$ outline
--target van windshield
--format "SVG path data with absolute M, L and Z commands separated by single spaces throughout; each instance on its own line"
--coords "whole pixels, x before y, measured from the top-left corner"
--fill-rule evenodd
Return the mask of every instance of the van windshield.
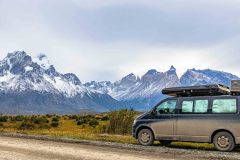
M 162 114 L 171 114 L 175 113 L 176 106 L 177 102 L 176 100 L 166 100 L 168 101 L 164 101 L 164 102 L 159 104 L 156 108 L 156 111 L 157 115 Z

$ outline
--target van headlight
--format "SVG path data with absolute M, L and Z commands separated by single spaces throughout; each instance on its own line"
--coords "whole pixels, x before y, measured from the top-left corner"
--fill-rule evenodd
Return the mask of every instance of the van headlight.
M 136 124 L 137 120 L 135 119 L 133 122 L 133 126 Z

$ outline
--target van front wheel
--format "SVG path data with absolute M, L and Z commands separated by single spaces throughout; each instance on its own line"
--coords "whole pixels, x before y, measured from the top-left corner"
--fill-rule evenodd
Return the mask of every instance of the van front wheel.
M 233 136 L 229 133 L 224 131 L 223 132 L 219 132 L 215 135 L 213 139 L 213 143 L 216 149 L 220 151 L 228 152 L 233 150 L 235 148 L 235 144 Z
M 138 142 L 142 145 L 146 146 L 150 146 L 153 145 L 154 141 L 154 136 L 151 130 L 147 129 L 143 129 L 139 131 L 138 136 Z

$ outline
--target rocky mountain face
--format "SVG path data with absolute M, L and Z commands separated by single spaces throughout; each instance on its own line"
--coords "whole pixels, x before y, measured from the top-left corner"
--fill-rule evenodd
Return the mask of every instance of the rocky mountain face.
M 165 96 L 160 93 L 163 88 L 169 87 L 206 84 L 214 84 L 219 83 L 229 85 L 232 79 L 239 79 L 239 77 L 226 72 L 219 71 L 208 69 L 203 70 L 189 69 L 179 78 L 176 73 L 176 69 L 172 66 L 168 71 L 160 72 L 154 69 L 149 70 L 143 76 L 139 77 L 132 73 L 115 82 L 106 81 L 98 82 L 94 81 L 83 84 L 75 74 L 71 73 L 63 74 L 57 71 L 44 54 L 41 54 L 35 58 L 33 58 L 24 52 L 16 51 L 17 52 L 9 53 L 0 63 L 0 113 L 19 114 L 35 114 L 58 113 L 64 114 L 86 112 L 101 112 L 119 109 L 122 108 L 133 108 L 137 110 L 148 110 L 165 97 Z
M 120 80 L 113 83 L 105 81 L 103 82 L 96 82 L 94 81 L 84 84 L 88 87 L 110 95 L 114 98 L 121 102 L 127 107 L 128 107 L 140 110 L 147 110 L 145 109 L 152 107 L 154 103 L 155 105 L 161 98 L 165 97 L 160 93 L 162 89 L 167 87 L 180 86 L 180 81 L 176 73 L 176 69 L 172 66 L 171 67 L 168 71 L 164 72 L 157 72 L 159 71 L 153 69 L 146 72 L 141 78 L 136 76 L 132 73 L 124 77 Z
M 189 69 L 184 73 L 180 79 L 181 84 L 185 86 L 192 85 L 210 84 L 223 84 L 229 86 L 230 86 L 231 80 L 237 80 L 240 78 L 230 73 L 219 71 L 208 69 L 203 70 Z
M 33 58 L 24 52 L 16 51 L 18 52 L 10 53 L 0 63 L 0 105 L 1 113 L 12 113 L 16 114 L 18 113 L 27 114 L 36 113 L 40 114 L 49 113 L 78 113 L 83 111 L 88 112 L 108 111 L 123 106 L 119 102 L 107 94 L 96 91 L 84 86 L 76 75 L 70 73 L 66 74 L 62 74 L 56 71 L 53 65 L 50 64 L 45 54 L 40 54 L 37 58 Z
M 165 72 L 159 72 L 154 69 L 150 70 L 146 73 L 140 78 L 132 73 L 124 77 L 120 80 L 113 83 L 109 82 L 110 81 L 98 82 L 93 81 L 85 84 L 84 85 L 95 90 L 97 90 L 102 93 L 106 93 L 110 95 L 125 105 L 125 106 L 139 110 L 146 110 L 152 107 L 162 99 L 166 97 L 161 94 L 161 90 L 166 87 L 185 86 L 213 84 L 223 84 L 229 86 L 231 80 L 235 79 L 235 80 L 240 78 L 229 73 L 214 70 L 206 69 L 204 70 L 188 69 L 179 79 L 176 73 L 176 69 L 172 66 L 169 70 Z

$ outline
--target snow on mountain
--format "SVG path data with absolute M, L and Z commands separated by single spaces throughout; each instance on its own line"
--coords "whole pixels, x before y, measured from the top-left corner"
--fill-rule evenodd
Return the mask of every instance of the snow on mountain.
M 63 75 L 56 71 L 54 67 L 50 65 L 48 60 L 46 56 L 42 54 L 35 59 L 37 62 L 32 61 L 32 58 L 24 52 L 17 51 L 13 53 L 9 53 L 6 58 L 2 59 L 4 60 L 0 62 L 0 79 L 1 84 L 0 89 L 6 91 L 18 91 L 31 90 L 43 92 L 52 92 L 64 94 L 65 96 L 70 97 L 83 93 L 88 92 L 88 90 L 81 84 L 79 79 L 77 85 L 73 81 L 69 80 L 69 75 Z M 77 77 L 72 74 L 73 79 Z M 3 79 L 8 79 L 6 80 Z
M 41 54 L 37 57 L 33 59 L 23 51 L 15 51 L 17 52 L 9 53 L 0 63 L 0 93 L 6 96 L 11 97 L 14 95 L 30 95 L 27 93 L 31 93 L 43 98 L 43 96 L 49 103 L 49 107 L 53 103 L 52 105 L 56 107 L 56 104 L 60 104 L 57 107 L 62 106 L 61 112 L 69 113 L 77 108 L 86 110 L 88 109 L 91 111 L 105 111 L 114 109 L 114 107 L 120 106 L 120 103 L 108 95 L 89 88 L 84 86 L 81 82 L 76 75 L 72 74 L 73 73 L 62 74 L 56 71 L 53 65 L 50 64 L 45 54 Z M 58 100 L 60 101 L 54 101 L 54 99 L 48 99 L 48 97 L 44 97 L 44 95 L 48 94 L 53 95 L 53 97 L 65 97 Z M 15 107 L 21 106 L 21 104 L 25 100 L 19 101 L 15 98 L 12 100 L 16 102 Z M 29 105 L 38 107 L 39 106 L 32 101 Z M 40 113 L 47 113 L 47 109 L 46 111 L 37 111 Z M 61 99 L 69 102 L 67 104 L 60 100 Z M 30 107 L 29 112 L 35 109 Z M 0 102 L 0 108 L 2 107 L 1 104 L 2 102 Z M 8 103 L 4 102 L 4 106 Z M 34 101 L 39 103 L 39 100 Z M 66 108 L 67 105 L 70 108 Z M 113 108 L 108 108 L 110 106 Z M 23 112 L 25 112 L 23 107 Z M 65 110 L 63 109 L 65 106 Z
M 165 72 L 159 72 L 154 69 L 148 71 L 140 78 L 132 73 L 124 77 L 120 80 L 113 83 L 108 81 L 100 82 L 95 82 L 95 81 L 84 84 L 88 87 L 103 93 L 107 93 L 117 100 L 121 102 L 126 106 L 141 110 L 145 110 L 150 108 L 154 106 L 158 102 L 166 96 L 161 94 L 161 90 L 164 88 L 169 87 L 194 85 L 211 84 L 224 84 L 229 86 L 231 80 L 236 79 L 240 79 L 240 78 L 236 76 L 226 72 L 219 71 L 207 69 L 203 70 L 190 69 L 185 72 L 179 79 L 176 73 L 176 69 L 172 66 L 169 70 Z
M 71 73 L 66 74 L 62 74 L 56 71 L 53 65 L 50 65 L 49 61 L 46 56 L 42 54 L 36 58 L 34 58 L 35 62 L 31 60 L 33 59 L 24 52 L 18 52 L 11 53 L 5 58 L 0 63 L 0 80 L 1 84 L 0 89 L 6 91 L 16 91 L 33 90 L 43 92 L 54 92 L 60 94 L 60 93 L 68 97 L 71 97 L 83 93 L 90 92 L 89 89 L 83 86 L 77 76 Z
M 132 73 L 115 82 L 105 81 L 99 82 L 93 81 L 83 84 L 75 74 L 71 73 L 63 74 L 57 71 L 49 61 L 46 55 L 41 54 L 34 58 L 28 55 L 23 51 L 17 51 L 9 54 L 0 63 L 0 108 L 2 113 L 18 113 L 31 114 L 36 113 L 40 114 L 49 113 L 69 113 L 107 111 L 127 107 L 139 110 L 146 110 L 152 107 L 165 97 L 161 93 L 162 88 L 185 85 L 215 84 L 218 83 L 229 85 L 231 80 L 240 78 L 232 74 L 225 72 L 208 69 L 203 70 L 189 69 L 179 79 L 176 73 L 176 69 L 172 66 L 168 71 L 162 72 L 152 69 L 146 72 L 143 76 L 139 77 Z
M 165 72 L 159 72 L 153 69 L 150 70 L 140 78 L 135 75 L 132 73 L 124 77 L 120 80 L 113 83 L 107 83 L 110 85 L 104 86 L 99 86 L 94 88 L 100 88 L 100 90 L 108 91 L 106 93 L 110 94 L 110 95 L 118 100 L 126 100 L 133 99 L 141 97 L 149 97 L 153 95 L 157 95 L 160 94 L 162 89 L 166 87 L 177 86 L 181 85 L 178 77 L 176 73 L 176 69 L 172 66 L 171 69 Z
M 51 65 L 46 55 L 42 53 L 40 53 L 37 57 L 33 58 L 33 62 L 37 63 L 39 65 L 43 68 L 45 69 L 49 69 Z
M 208 69 L 200 70 L 192 69 L 188 69 L 182 76 L 180 79 L 181 84 L 186 86 L 191 85 L 191 86 L 193 85 L 210 84 L 223 84 L 229 86 L 230 86 L 231 79 L 232 80 L 237 80 L 240 78 L 230 73 Z
M 114 98 L 125 104 L 125 106 L 126 106 L 138 109 L 139 108 L 145 108 L 146 110 L 146 106 L 150 106 L 154 104 L 160 100 L 162 96 L 161 91 L 161 90 L 166 87 L 177 86 L 181 85 L 178 77 L 176 73 L 176 69 L 172 66 L 171 67 L 168 71 L 164 72 L 158 72 L 157 70 L 153 69 L 150 70 L 140 78 L 132 73 L 124 77 L 120 80 L 113 83 L 109 82 L 108 83 L 104 82 L 95 82 L 95 81 L 87 83 L 84 85 L 91 88 L 110 95 Z M 104 84 L 106 85 L 101 85 Z
M 107 94 L 112 90 L 113 84 L 109 81 L 95 82 L 97 81 L 90 81 L 92 82 L 88 82 L 83 85 L 85 86 L 101 93 Z

